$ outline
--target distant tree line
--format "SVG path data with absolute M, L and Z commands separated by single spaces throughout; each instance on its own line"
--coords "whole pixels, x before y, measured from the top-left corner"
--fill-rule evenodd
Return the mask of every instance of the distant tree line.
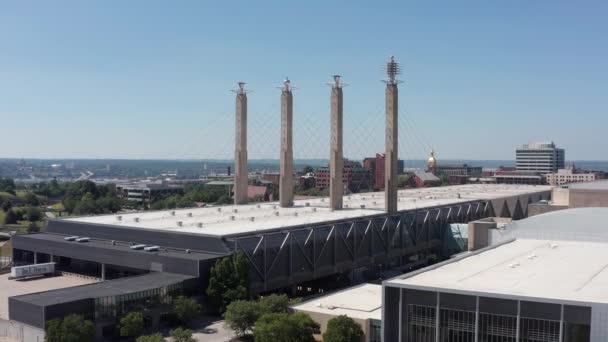
M 232 203 L 232 200 L 224 187 L 218 186 L 211 186 L 203 184 L 192 184 L 186 186 L 185 190 L 183 195 L 173 194 L 154 202 L 150 205 L 150 209 L 157 210 L 192 207 L 196 206 L 196 202 L 200 202 L 218 204 L 227 204 Z
M 62 203 L 67 212 L 78 215 L 95 214 L 114 213 L 120 210 L 125 203 L 117 197 L 115 184 L 108 184 L 98 185 L 91 181 L 87 180 L 80 180 L 72 183 L 66 183 L 65 192 Z

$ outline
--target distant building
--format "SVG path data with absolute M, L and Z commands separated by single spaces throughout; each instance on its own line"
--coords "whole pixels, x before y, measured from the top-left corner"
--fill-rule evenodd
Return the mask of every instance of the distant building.
M 415 171 L 410 178 L 410 184 L 413 186 L 418 188 L 423 187 L 437 186 L 441 185 L 441 179 L 430 172 L 420 171 Z
M 569 183 L 576 182 L 589 182 L 598 179 L 597 173 L 593 173 L 581 172 L 577 171 L 575 167 L 569 167 L 564 169 L 560 169 L 555 173 L 549 173 L 545 175 L 548 184 L 554 186 L 558 186 Z
M 358 192 L 362 190 L 368 190 L 373 187 L 373 180 L 371 170 L 366 168 L 362 167 L 360 163 L 344 159 L 343 180 L 344 186 L 353 192 Z M 315 172 L 315 187 L 319 189 L 324 189 L 329 187 L 330 181 L 330 171 L 328 167 L 317 168 Z
M 363 167 L 371 170 L 371 174 L 373 175 L 374 181 L 373 185 L 375 189 L 379 189 L 384 188 L 385 178 L 385 154 L 376 154 L 376 157 L 368 157 L 363 160 Z M 405 165 L 403 160 L 398 160 L 398 173 L 401 174 L 404 172 Z
M 448 177 L 448 184 L 466 184 L 471 177 L 477 178 L 483 176 L 483 170 L 481 166 L 470 166 L 466 163 L 460 164 L 439 164 L 435 155 L 435 152 L 432 150 L 427 161 L 427 171 L 437 176 L 444 175 Z
M 151 203 L 168 195 L 175 194 L 184 194 L 184 185 L 173 184 L 165 181 L 153 183 L 142 182 L 127 184 L 117 184 L 116 187 L 117 196 L 120 198 L 128 201 L 140 203 L 145 206 L 148 207 Z
M 565 167 L 565 150 L 557 147 L 553 142 L 536 142 L 534 143 L 525 144 L 516 150 L 516 171 L 535 172 L 544 174 L 549 173 L 556 173 L 560 169 Z
M 497 172 L 494 176 L 489 177 L 495 179 L 495 184 L 516 184 L 537 185 L 546 184 L 543 176 L 535 172 L 506 171 L 502 172 Z

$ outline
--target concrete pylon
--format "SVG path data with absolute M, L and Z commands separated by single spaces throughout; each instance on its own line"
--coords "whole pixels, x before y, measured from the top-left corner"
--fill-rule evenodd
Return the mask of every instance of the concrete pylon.
M 388 79 L 385 81 L 386 85 L 385 102 L 386 120 L 386 140 L 385 163 L 385 209 L 388 214 L 394 214 L 398 211 L 397 202 L 398 152 L 398 80 L 396 80 L 396 75 L 399 74 L 399 66 L 394 60 L 392 56 L 391 59 L 387 64 L 387 71 Z
M 337 210 L 343 208 L 343 192 L 344 188 L 343 183 L 343 96 L 342 86 L 339 75 L 335 75 L 331 91 L 331 121 L 330 168 L 330 210 Z
M 246 204 L 248 201 L 248 167 L 247 144 L 247 92 L 244 88 L 245 83 L 240 82 L 238 84 L 239 88 L 235 90 L 236 96 L 236 116 L 235 139 L 235 165 L 234 188 L 234 204 Z
M 289 207 L 293 206 L 293 119 L 293 97 L 289 79 L 285 79 L 281 94 L 281 130 L 280 161 L 279 198 L 281 207 Z

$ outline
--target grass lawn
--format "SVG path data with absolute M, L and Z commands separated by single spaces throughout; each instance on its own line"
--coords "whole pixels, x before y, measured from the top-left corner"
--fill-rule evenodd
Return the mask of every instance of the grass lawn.
M 65 210 L 65 209 L 64 205 L 60 202 L 57 203 L 51 206 L 54 210 L 61 210 L 61 211 Z
M 13 198 L 16 196 L 14 195 L 13 195 L 7 192 L 0 192 L 0 197 L 5 198 Z

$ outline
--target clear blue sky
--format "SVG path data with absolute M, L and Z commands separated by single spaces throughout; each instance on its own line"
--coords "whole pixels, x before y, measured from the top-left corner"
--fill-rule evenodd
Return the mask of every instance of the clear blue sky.
M 295 158 L 327 157 L 329 79 L 332 74 L 340 73 L 349 85 L 345 90 L 346 154 L 354 159 L 383 149 L 383 67 L 389 55 L 395 55 L 404 72 L 400 89 L 401 157 L 422 159 L 432 146 L 440 158 L 514 159 L 514 147 L 528 141 L 553 140 L 567 151 L 567 159 L 608 159 L 606 146 L 608 71 L 608 1 L 275 1 L 39 1 L 17 0 L 0 2 L 0 128 L 3 142 L 0 157 L 175 158 L 231 158 L 233 147 L 234 95 L 228 91 L 241 79 L 250 87 L 250 158 L 278 158 L 279 84 L 288 75 L 296 87 L 295 100 Z

